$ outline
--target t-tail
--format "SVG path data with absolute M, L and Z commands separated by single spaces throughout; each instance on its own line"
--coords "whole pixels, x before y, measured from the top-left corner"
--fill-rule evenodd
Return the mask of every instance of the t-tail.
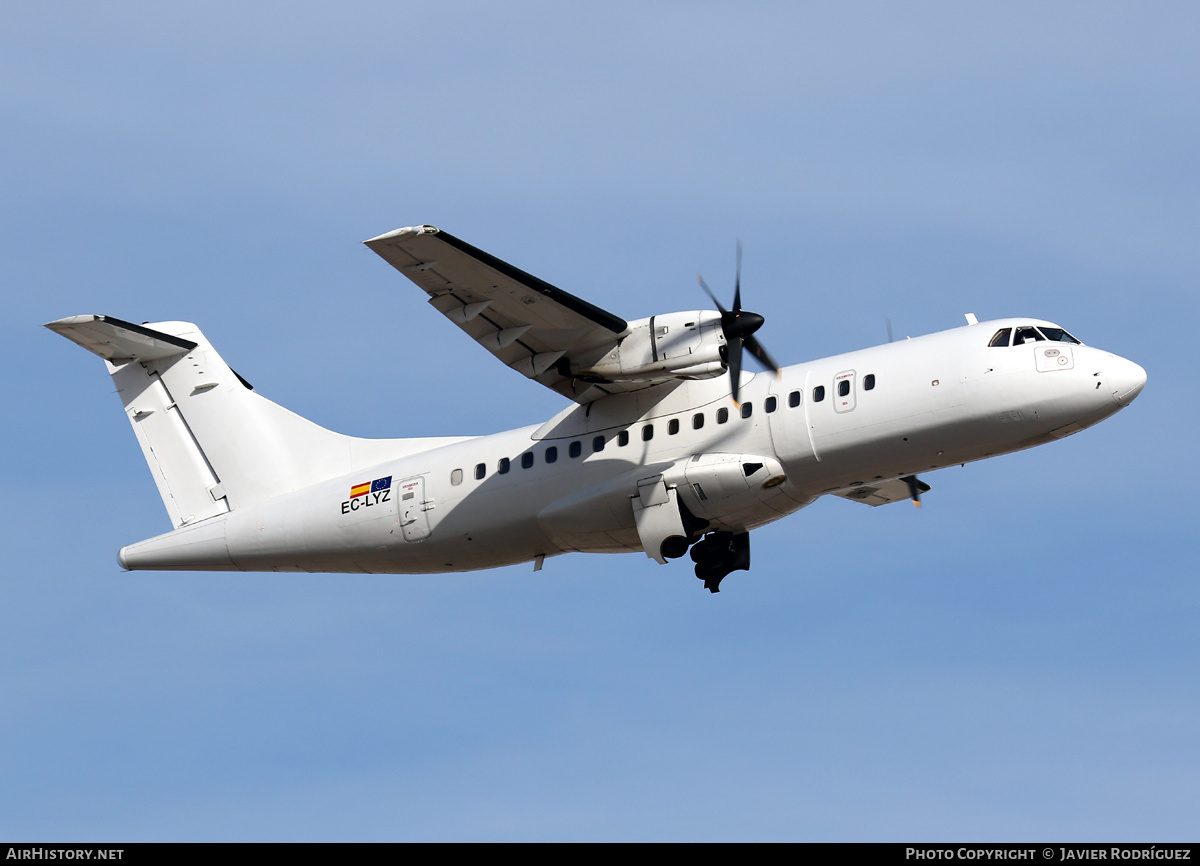
M 118 559 L 126 567 L 171 567 L 169 555 L 160 563 L 133 564 L 125 551 L 149 545 L 164 551 L 197 536 L 190 528 L 203 523 L 220 523 L 227 512 L 440 444 L 445 440 L 405 439 L 376 440 L 355 438 L 329 431 L 260 396 L 224 362 L 195 325 L 178 321 L 138 325 L 108 316 L 82 315 L 49 322 L 46 326 L 104 359 L 176 532 L 124 549 Z

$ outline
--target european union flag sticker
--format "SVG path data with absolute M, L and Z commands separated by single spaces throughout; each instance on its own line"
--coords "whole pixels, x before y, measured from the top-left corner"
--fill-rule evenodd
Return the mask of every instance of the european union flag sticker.
M 390 489 L 392 480 L 392 476 L 388 476 L 381 478 L 372 481 L 371 492 L 377 492 Z

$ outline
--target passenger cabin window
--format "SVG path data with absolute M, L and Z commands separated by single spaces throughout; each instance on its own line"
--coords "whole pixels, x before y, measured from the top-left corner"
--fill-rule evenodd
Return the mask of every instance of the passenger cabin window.
M 550 464 L 556 462 L 558 454 L 558 449 L 554 446 L 549 446 L 545 452 L 545 463 Z
M 507 474 L 510 469 L 510 458 L 505 457 L 498 460 L 497 471 L 498 474 Z
M 481 480 L 485 478 L 486 472 L 486 468 L 485 464 L 481 463 L 476 465 L 474 474 L 476 480 Z
M 617 441 L 619 446 L 626 446 L 629 441 L 629 434 L 627 430 L 622 430 L 618 435 Z
M 592 446 L 594 454 L 603 451 L 605 447 L 605 440 L 603 436 L 596 436 L 593 440 Z
M 463 471 L 461 468 L 452 469 L 450 480 L 451 480 L 451 484 L 456 486 L 461 484 L 463 479 Z
M 789 408 L 795 408 L 799 406 L 801 402 L 801 392 L 797 390 L 789 393 L 788 398 L 788 404 Z
M 580 457 L 582 452 L 582 444 L 578 441 L 574 441 L 570 443 L 568 451 L 569 457 L 574 458 Z
M 680 423 L 678 419 L 671 419 L 668 424 L 668 435 L 674 435 L 678 433 L 680 428 Z
M 774 396 L 769 396 L 765 402 L 765 411 L 768 413 L 772 413 L 776 411 L 777 405 L 777 398 Z
M 729 417 L 729 413 L 728 408 L 721 407 L 716 414 L 716 419 L 718 424 L 723 424 L 727 422 Z
M 865 391 L 873 390 L 875 386 L 875 374 L 868 374 L 864 376 L 863 383 L 863 387 Z
M 643 441 L 648 441 L 652 440 L 654 433 L 653 424 L 646 424 L 642 429 L 641 437 Z
M 702 429 L 705 422 L 704 413 L 698 413 L 693 416 L 692 423 L 693 429 Z
M 998 331 L 989 342 L 989 347 L 1005 347 L 1009 346 L 1011 332 L 1011 328 L 1005 328 Z
M 527 452 L 521 455 L 521 464 L 522 468 L 527 469 L 532 467 L 534 462 L 534 456 L 532 452 Z
M 748 402 L 741 405 L 741 417 L 745 419 L 751 417 L 753 409 L 752 403 Z
M 850 381 L 846 379 L 838 383 L 838 395 L 844 397 L 850 394 Z
M 813 402 L 818 403 L 823 401 L 825 397 L 825 388 L 822 384 L 813 388 Z

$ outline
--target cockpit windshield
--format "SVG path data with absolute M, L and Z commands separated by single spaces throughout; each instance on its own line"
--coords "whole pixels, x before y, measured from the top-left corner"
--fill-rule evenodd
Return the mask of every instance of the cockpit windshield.
M 996 332 L 988 344 L 991 347 L 1006 347 L 1010 345 L 1015 346 L 1039 341 L 1062 342 L 1066 343 L 1081 344 L 1078 340 L 1062 328 L 1043 326 L 1020 326 L 1016 328 L 1004 328 Z
M 1080 341 L 1075 338 L 1063 329 L 1042 326 L 1040 330 L 1046 337 L 1049 341 L 1080 344 Z

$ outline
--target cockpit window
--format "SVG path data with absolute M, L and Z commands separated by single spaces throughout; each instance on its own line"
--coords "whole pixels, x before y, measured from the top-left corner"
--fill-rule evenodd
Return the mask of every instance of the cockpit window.
M 1038 341 L 1045 341 L 1081 344 L 1077 339 L 1061 328 L 1044 326 L 1039 327 L 1029 326 L 1022 326 L 1015 329 L 1004 328 L 996 332 L 989 342 L 989 347 L 1009 347 L 1011 335 L 1011 345 L 1015 346 Z
M 1045 335 L 1048 340 L 1054 342 L 1060 342 L 1080 344 L 1080 341 L 1075 338 L 1063 329 L 1050 327 L 1040 327 L 1041 333 Z

